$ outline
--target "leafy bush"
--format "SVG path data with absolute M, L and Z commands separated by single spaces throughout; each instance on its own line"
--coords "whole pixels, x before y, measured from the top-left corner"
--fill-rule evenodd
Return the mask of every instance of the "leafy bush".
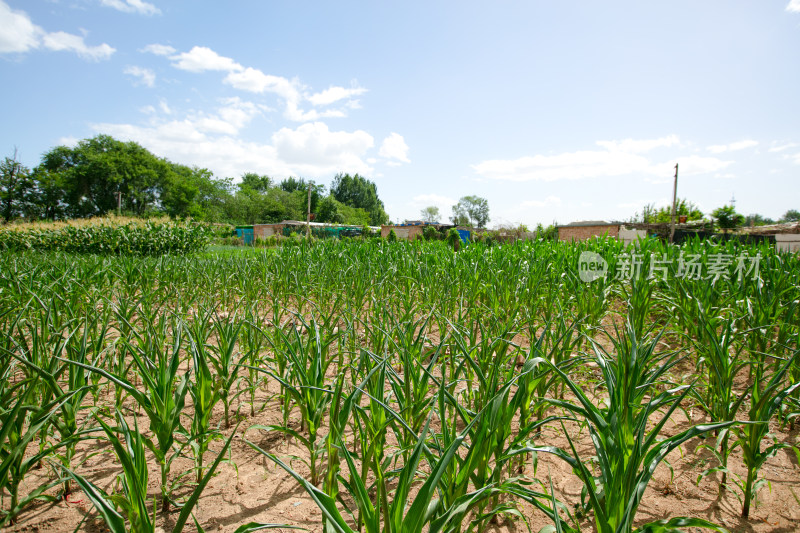
M 423 229 L 422 235 L 424 236 L 425 240 L 441 240 L 442 237 L 440 232 L 435 228 L 437 227 L 430 225 L 426 225 Z
M 452 228 L 448 231 L 446 239 L 449 245 L 453 247 L 454 251 L 459 251 L 461 247 L 462 241 L 459 233 L 456 228 Z

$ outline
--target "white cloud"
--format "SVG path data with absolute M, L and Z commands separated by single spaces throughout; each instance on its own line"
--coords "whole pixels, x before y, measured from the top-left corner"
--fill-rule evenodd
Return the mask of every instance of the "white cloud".
M 146 15 L 152 15 L 161 14 L 161 10 L 152 4 L 141 0 L 100 0 L 102 5 L 113 8 L 126 13 L 138 13 Z
M 311 102 L 314 106 L 322 106 L 329 105 L 340 100 L 363 94 L 368 90 L 364 88 L 358 87 L 347 88 L 332 86 L 325 90 L 307 97 L 307 100 Z
M 168 56 L 176 53 L 176 49 L 171 46 L 167 45 L 159 44 L 149 44 L 140 50 L 141 52 L 150 53 L 161 56 Z
M 597 151 L 580 151 L 549 156 L 541 155 L 529 156 L 511 160 L 488 160 L 472 166 L 481 175 L 491 179 L 513 181 L 550 181 L 624 175 L 636 172 L 647 172 L 650 162 L 641 156 L 619 152 Z
M 97 46 L 89 46 L 84 41 L 84 37 L 60 31 L 47 34 L 42 28 L 35 24 L 25 12 L 12 10 L 6 3 L 0 0 L 0 53 L 22 53 L 42 47 L 55 51 L 69 51 L 74 52 L 84 59 L 95 60 L 107 59 L 115 52 L 114 48 L 105 43 Z
M 152 88 L 155 84 L 156 75 L 152 70 L 145 68 L 137 66 L 128 66 L 122 71 L 126 74 L 139 78 L 139 83 L 147 86 Z
M 216 113 L 211 114 L 201 113 L 197 113 L 188 117 L 191 122 L 197 130 L 206 133 L 216 133 L 228 135 L 237 135 L 239 131 L 251 122 L 253 118 L 262 112 L 262 108 L 254 103 L 242 101 L 238 98 L 225 99 L 223 106 L 218 109 Z
M 770 147 L 768 151 L 772 153 L 775 153 L 800 146 L 800 144 L 792 142 L 781 144 L 774 144 L 774 146 Z
M 730 151 L 736 151 L 757 146 L 760 142 L 753 140 L 744 140 L 736 142 L 725 145 L 716 145 L 708 146 L 707 150 L 712 153 L 722 153 Z
M 247 141 L 240 136 L 242 130 L 257 116 L 270 110 L 264 106 L 237 98 L 223 100 L 214 112 L 191 111 L 180 115 L 173 109 L 171 116 L 167 114 L 166 102 L 161 102 L 161 111 L 152 105 L 143 110 L 147 121 L 144 125 L 103 123 L 90 125 L 94 131 L 111 135 L 122 140 L 133 140 L 160 156 L 185 164 L 207 168 L 220 177 L 235 177 L 249 171 L 253 171 L 279 177 L 303 175 L 312 178 L 329 178 L 339 171 L 367 174 L 372 173 L 372 168 L 366 160 L 368 154 L 374 147 L 374 139 L 365 131 L 331 131 L 325 124 L 316 122 L 302 125 L 295 129 L 284 128 L 276 132 L 267 141 Z
M 297 81 L 292 81 L 282 77 L 264 74 L 261 70 L 248 67 L 248 68 L 232 72 L 226 76 L 223 82 L 241 90 L 256 93 L 273 93 L 289 101 L 297 102 L 300 98 L 300 94 L 297 86 Z
M 38 26 L 34 24 L 25 12 L 13 10 L 6 4 L 0 0 L 0 53 L 22 53 L 38 47 L 40 43 L 40 38 L 44 31 Z
M 605 148 L 609 151 L 638 154 L 639 153 L 645 153 L 660 147 L 669 147 L 681 144 L 678 135 L 670 135 L 659 139 L 643 140 L 626 139 L 619 141 L 598 141 L 596 144 L 601 147 Z
M 640 153 L 658 146 L 669 146 L 677 142 L 677 138 L 667 137 L 660 140 L 648 141 L 636 141 L 632 140 L 604 142 L 597 143 L 609 149 L 605 150 L 589 150 L 550 155 L 539 154 L 511 160 L 488 160 L 472 166 L 479 175 L 490 179 L 512 181 L 555 181 L 630 175 L 644 175 L 647 179 L 651 176 L 665 178 L 673 175 L 675 162 L 655 163 Z M 700 174 L 720 171 L 733 163 L 716 158 L 693 155 L 679 158 L 681 173 Z
M 403 137 L 397 133 L 392 132 L 389 136 L 384 139 L 379 150 L 379 156 L 390 160 L 389 164 L 399 165 L 401 163 L 410 163 L 408 156 L 409 147 L 405 142 Z
M 109 58 L 116 50 L 109 45 L 104 43 L 96 46 L 89 46 L 84 43 L 84 37 L 59 31 L 59 32 L 45 34 L 42 40 L 42 44 L 48 49 L 56 51 L 70 51 L 85 59 L 97 61 Z
M 326 169 L 328 173 L 343 171 L 367 173 L 372 170 L 363 159 L 366 153 L 374 144 L 374 138 L 365 131 L 357 130 L 353 132 L 337 131 L 330 131 L 326 123 L 314 122 L 301 125 L 296 129 L 282 128 L 271 137 L 278 155 L 282 161 L 301 169 Z
M 73 136 L 66 136 L 60 138 L 57 143 L 60 146 L 66 146 L 72 148 L 77 146 L 81 139 Z
M 790 12 L 793 12 L 800 13 L 800 0 L 790 0 L 789 4 L 786 6 L 786 10 Z
M 230 58 L 222 56 L 207 47 L 195 46 L 188 52 L 184 52 L 170 57 L 175 68 L 191 72 L 218 71 L 241 71 L 243 67 Z
M 300 105 L 306 100 L 317 106 L 326 105 L 363 93 L 366 89 L 355 86 L 351 88 L 333 87 L 319 93 L 309 94 L 306 89 L 298 80 L 267 74 L 256 68 L 245 67 L 231 58 L 220 55 L 207 47 L 195 46 L 190 51 L 176 54 L 173 48 L 163 45 L 149 45 L 142 50 L 160 55 L 167 55 L 172 62 L 172 67 L 191 72 L 219 71 L 228 72 L 222 82 L 237 89 L 257 94 L 272 93 L 283 99 L 285 103 L 284 117 L 294 122 L 311 122 L 326 118 L 337 118 L 347 116 L 345 109 L 358 109 L 361 105 L 355 100 L 347 100 L 341 108 L 319 111 L 312 109 L 305 112 Z
M 304 111 L 299 107 L 303 97 L 301 93 L 302 87 L 299 81 L 295 79 L 291 80 L 280 76 L 268 75 L 257 69 L 249 67 L 239 71 L 232 71 L 224 78 L 223 82 L 241 90 L 259 94 L 266 93 L 272 93 L 283 99 L 285 103 L 284 117 L 295 122 L 307 122 L 316 121 L 322 118 L 337 118 L 346 116 L 344 111 L 337 109 L 332 109 L 321 112 L 314 110 Z

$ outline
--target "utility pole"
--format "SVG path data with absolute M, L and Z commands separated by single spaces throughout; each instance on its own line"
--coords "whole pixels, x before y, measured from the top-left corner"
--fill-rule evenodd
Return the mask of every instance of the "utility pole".
M 673 243 L 675 230 L 676 210 L 677 191 L 678 171 L 678 163 L 676 163 L 675 168 L 674 182 L 673 193 L 673 198 L 671 214 L 671 225 L 669 241 L 670 244 Z
M 311 210 L 311 185 L 310 182 L 308 187 L 307 202 L 307 239 L 310 239 L 310 232 Z
M 121 191 L 118 191 L 117 194 L 118 204 L 117 211 L 117 215 L 120 216 L 121 214 L 121 199 L 122 195 Z

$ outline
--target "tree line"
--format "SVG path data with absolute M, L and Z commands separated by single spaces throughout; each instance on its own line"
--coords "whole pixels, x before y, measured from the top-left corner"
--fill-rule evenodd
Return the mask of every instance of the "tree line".
M 74 147 L 58 146 L 45 153 L 37 166 L 31 169 L 19 163 L 16 152 L 0 161 L 0 216 L 5 223 L 15 220 L 59 220 L 100 216 L 115 212 L 136 216 L 167 215 L 178 218 L 190 217 L 202 221 L 236 224 L 272 223 L 287 220 L 306 220 L 309 190 L 314 221 L 361 225 L 380 225 L 388 222 L 389 218 L 379 197 L 375 183 L 357 174 L 340 173 L 334 177 L 329 187 L 298 177 L 289 177 L 280 181 L 254 172 L 245 173 L 237 183 L 232 177 L 217 178 L 207 169 L 182 165 L 156 156 L 135 142 L 124 142 L 107 135 L 100 135 L 78 142 Z
M 725 205 L 712 211 L 709 215 L 722 229 L 729 229 L 744 226 L 759 226 L 780 223 L 800 221 L 800 211 L 792 209 L 788 210 L 778 221 L 756 213 L 745 216 L 737 212 L 734 205 Z M 637 212 L 628 222 L 635 223 L 670 223 L 672 215 L 672 205 L 657 208 L 654 203 L 646 204 L 641 213 Z M 676 217 L 685 216 L 688 222 L 704 220 L 705 216 L 696 204 L 686 199 L 676 199 Z

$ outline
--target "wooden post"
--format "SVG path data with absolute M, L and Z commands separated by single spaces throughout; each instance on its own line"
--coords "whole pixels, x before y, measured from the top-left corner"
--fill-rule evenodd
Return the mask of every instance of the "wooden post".
M 671 226 L 669 240 L 669 244 L 673 243 L 675 230 L 676 208 L 677 191 L 678 169 L 678 163 L 676 163 L 675 168 L 674 184 L 673 193 L 673 198 L 671 216 Z

